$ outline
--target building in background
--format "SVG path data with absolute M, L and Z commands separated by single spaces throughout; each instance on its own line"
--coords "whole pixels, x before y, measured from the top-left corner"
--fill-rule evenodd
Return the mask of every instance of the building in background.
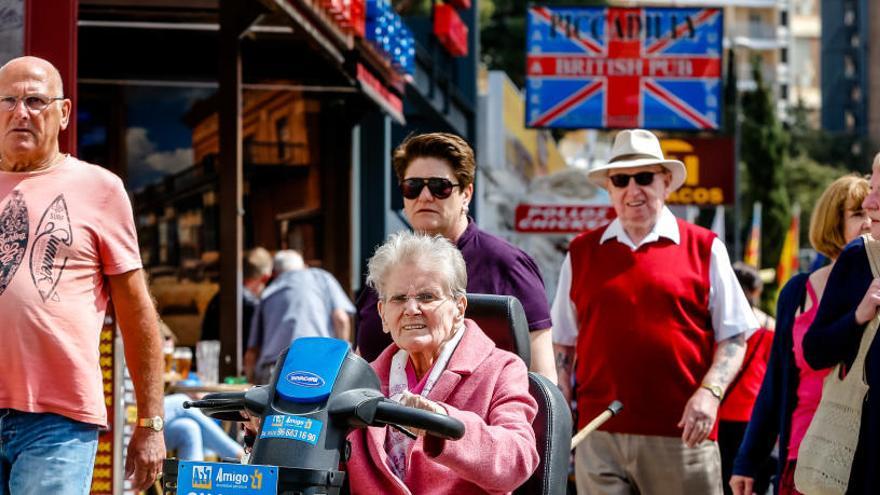
M 788 106 L 802 105 L 808 112 L 810 124 L 818 129 L 822 105 L 821 82 L 821 39 L 822 25 L 820 13 L 821 9 L 821 0 L 790 0 L 788 11 L 789 23 L 789 72 L 790 86 L 788 102 Z
M 821 37 L 822 63 L 821 80 L 822 106 L 821 121 L 823 129 L 834 132 L 850 134 L 867 139 L 874 143 L 880 143 L 880 98 L 871 96 L 880 94 L 880 50 L 876 50 L 876 39 L 880 34 L 880 6 L 874 0 L 823 0 L 821 4 Z
M 480 228 L 499 236 L 524 250 L 534 258 L 542 274 L 548 299 L 552 301 L 557 284 L 557 277 L 570 240 L 579 232 L 606 223 L 610 209 L 608 193 L 586 181 L 586 169 L 591 165 L 582 154 L 595 148 L 595 142 L 578 141 L 573 137 L 565 140 L 569 145 L 571 156 L 563 156 L 550 130 L 525 128 L 525 103 L 523 95 L 503 71 L 484 71 L 480 74 L 477 155 L 478 162 L 475 195 L 479 208 L 477 219 Z M 570 134 L 582 137 L 587 130 Z M 597 131 L 588 131 L 594 139 Z
M 328 269 L 351 294 L 361 286 L 363 261 L 384 240 L 400 199 L 390 166 L 391 149 L 412 131 L 450 131 L 475 141 L 477 34 L 477 8 L 468 1 L 443 3 L 443 22 L 436 22 L 435 2 L 383 0 L 0 0 L 0 40 L 22 40 L 0 44 L 0 57 L 9 58 L 22 52 L 50 59 L 64 75 L 65 93 L 74 103 L 72 124 L 62 136 L 62 149 L 119 174 L 134 199 L 141 250 L 161 316 L 177 335 L 196 341 L 206 302 L 219 287 L 222 298 L 238 301 L 241 289 L 236 263 L 243 247 L 299 248 L 310 262 Z M 241 344 L 235 303 L 221 306 L 221 377 L 237 374 Z M 122 462 L 106 463 L 109 453 L 100 450 L 93 488 L 100 493 L 123 493 Z
M 330 1 L 298 0 L 0 0 L 0 39 L 21 38 L 22 43 L 3 45 L 4 58 L 23 52 L 42 56 L 55 63 L 65 78 L 65 93 L 74 103 L 74 119 L 62 137 L 62 149 L 119 174 L 134 199 L 142 255 L 163 317 L 184 322 L 195 340 L 206 294 L 220 289 L 223 299 L 238 300 L 240 250 L 257 245 L 270 249 L 297 248 L 311 264 L 328 269 L 352 295 L 362 286 L 364 261 L 389 233 L 405 226 L 397 212 L 402 201 L 391 173 L 391 150 L 410 132 L 448 131 L 475 142 L 476 62 L 479 51 L 476 6 L 465 0 L 436 6 L 432 1 L 372 0 Z M 236 304 L 223 304 L 223 375 L 237 373 L 241 346 Z
M 756 82 L 753 76 L 753 59 L 757 57 L 763 81 L 772 90 L 779 117 L 786 118 L 791 86 L 790 74 L 789 19 L 788 6 L 786 0 L 743 0 L 724 2 L 725 26 L 725 47 L 734 49 L 737 58 L 736 65 L 738 90 L 743 91 L 756 89 Z
M 4 64 L 11 59 L 21 55 L 23 53 L 24 31 L 24 0 L 0 0 L 0 65 Z
M 708 6 L 723 8 L 724 18 L 724 49 L 734 48 L 737 56 L 736 65 L 738 88 L 742 91 L 754 89 L 756 84 L 752 74 L 752 58 L 757 57 L 763 80 L 772 89 L 780 117 L 785 118 L 789 104 L 791 90 L 790 69 L 789 0 L 721 0 L 710 2 L 699 0 L 612 0 L 608 3 L 614 6 L 643 7 L 704 7 Z

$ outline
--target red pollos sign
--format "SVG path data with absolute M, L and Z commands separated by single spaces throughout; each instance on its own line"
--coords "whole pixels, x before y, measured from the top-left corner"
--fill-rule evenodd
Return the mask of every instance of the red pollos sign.
M 613 220 L 616 215 L 611 205 L 554 205 L 518 204 L 515 213 L 515 227 L 516 232 L 537 233 L 577 233 L 605 226 Z

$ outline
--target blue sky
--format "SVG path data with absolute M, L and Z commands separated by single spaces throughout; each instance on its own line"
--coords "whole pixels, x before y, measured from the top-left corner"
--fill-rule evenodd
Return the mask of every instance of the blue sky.
M 132 190 L 137 191 L 169 174 L 173 174 L 193 165 L 191 130 L 181 119 L 196 101 L 209 97 L 215 90 L 204 88 L 141 87 L 131 87 L 126 90 L 127 110 L 127 129 L 126 134 L 128 166 L 128 187 Z

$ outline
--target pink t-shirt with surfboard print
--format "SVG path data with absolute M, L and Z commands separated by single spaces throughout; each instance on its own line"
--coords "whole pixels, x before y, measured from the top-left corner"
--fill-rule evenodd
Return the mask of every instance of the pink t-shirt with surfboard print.
M 0 407 L 30 412 L 51 412 L 87 423 L 105 425 L 107 421 L 99 359 L 99 338 L 109 298 L 109 286 L 105 277 L 142 268 L 130 201 L 119 177 L 100 167 L 67 156 L 61 163 L 42 171 L 18 173 L 0 171 L 0 364 Z

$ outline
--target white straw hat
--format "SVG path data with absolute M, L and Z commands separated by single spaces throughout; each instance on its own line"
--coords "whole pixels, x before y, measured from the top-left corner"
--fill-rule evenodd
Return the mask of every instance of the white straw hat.
M 616 136 L 612 147 L 611 156 L 606 164 L 595 168 L 588 172 L 588 180 L 601 187 L 605 187 L 609 170 L 631 168 L 652 165 L 661 165 L 671 172 L 672 177 L 670 190 L 675 191 L 684 184 L 686 176 L 686 169 L 683 163 L 677 160 L 668 160 L 664 158 L 658 138 L 650 131 L 638 129 L 620 131 Z

